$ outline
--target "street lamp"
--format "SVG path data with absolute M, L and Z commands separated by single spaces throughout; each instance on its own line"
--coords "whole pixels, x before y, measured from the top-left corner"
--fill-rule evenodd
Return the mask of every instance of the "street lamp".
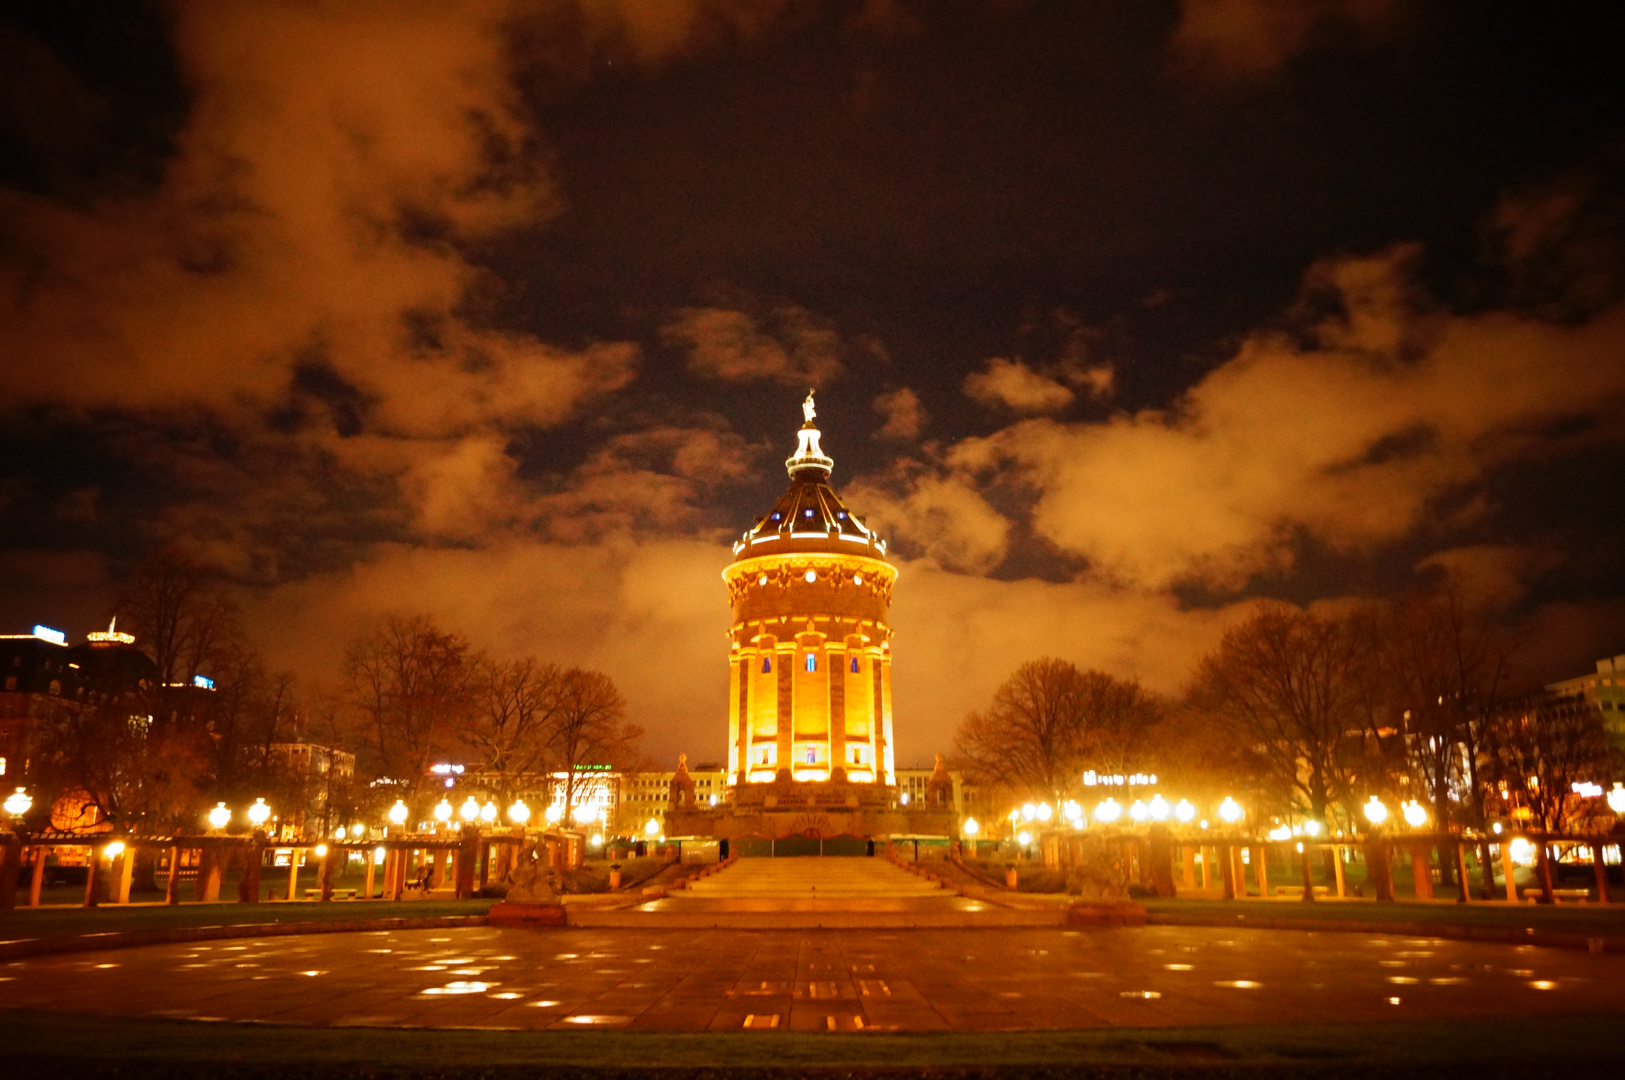
M 1379 826 L 1385 821 L 1388 815 L 1388 808 L 1373 794 L 1366 805 L 1362 809 L 1362 813 L 1372 825 Z
M 259 829 L 263 827 L 271 815 L 271 808 L 265 804 L 264 798 L 256 798 L 255 804 L 248 809 L 246 813 L 250 822 L 255 829 Z
M 480 810 L 480 819 L 487 824 L 492 824 L 498 818 L 498 809 L 493 799 L 488 801 Z
M 1305 833 L 1312 838 L 1317 837 L 1321 830 L 1321 823 L 1315 820 L 1307 820 L 1303 827 Z
M 1030 843 L 1032 839 L 1030 833 L 1023 831 L 1018 834 L 1017 839 L 1021 848 L 1025 849 Z
M 434 807 L 433 815 L 436 820 L 442 823 L 449 822 L 454 812 L 452 807 L 448 800 L 444 798 Z
M 350 832 L 353 838 L 360 839 L 364 834 L 365 830 L 365 826 L 358 822 L 352 824 Z
M 5 811 L 15 819 L 21 819 L 31 808 L 33 801 L 27 794 L 24 787 L 17 787 L 14 793 L 6 799 L 3 805 Z M 1619 785 L 1615 784 L 1617 790 Z
M 222 800 L 212 809 L 207 813 L 207 818 L 210 825 L 214 830 L 223 830 L 230 824 L 231 812 Z
M 1052 810 L 1048 803 L 1040 803 L 1037 807 L 1036 813 L 1039 821 L 1048 822 L 1052 816 Z
M 1414 828 L 1421 828 L 1427 821 L 1427 811 L 1417 802 L 1413 800 L 1404 806 L 1403 815 L 1407 824 Z
M 1196 809 L 1188 800 L 1182 798 L 1174 809 L 1175 818 L 1182 823 L 1188 823 L 1194 819 L 1196 814 Z
M 1097 821 L 1108 823 L 1116 822 L 1121 816 L 1122 808 L 1113 798 L 1109 797 L 1095 807 L 1094 817 Z
M 515 825 L 522 826 L 527 822 L 530 816 L 530 810 L 527 804 L 517 798 L 507 812 L 509 819 Z
M 1135 800 L 1130 809 L 1130 817 L 1136 822 L 1143 822 L 1147 817 L 1149 812 L 1144 803 L 1140 800 Z
M 1615 780 L 1611 789 L 1606 795 L 1607 805 L 1617 814 L 1625 814 L 1625 784 Z
M 657 819 L 651 818 L 646 824 L 644 828 L 645 833 L 648 838 L 653 839 L 657 837 L 660 833 L 661 829 L 660 823 Z
M 409 814 L 409 810 L 402 800 L 398 799 L 388 812 L 387 816 L 391 823 L 398 827 L 404 826 Z
M 465 823 L 472 823 L 480 815 L 480 806 L 473 796 L 469 795 L 460 808 L 459 814 Z
M 968 837 L 974 839 L 979 831 L 979 823 L 972 817 L 966 819 L 962 827 L 963 833 Z
M 1231 797 L 1227 795 L 1218 808 L 1218 816 L 1228 824 L 1236 824 L 1244 815 L 1244 809 Z
M 125 844 L 121 841 L 115 840 L 106 845 L 103 850 L 104 856 L 109 859 L 115 859 L 125 851 Z
M 1160 794 L 1155 794 L 1149 805 L 1149 811 L 1152 819 L 1159 822 L 1166 820 L 1172 809 L 1171 805 Z

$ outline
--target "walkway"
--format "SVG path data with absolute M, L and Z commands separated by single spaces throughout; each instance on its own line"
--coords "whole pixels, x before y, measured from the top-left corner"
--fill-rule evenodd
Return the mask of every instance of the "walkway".
M 966 1031 L 1253 1024 L 1334 1024 L 1505 1016 L 1521 1026 L 1557 1013 L 1617 1013 L 1625 1007 L 1625 956 L 1389 936 L 1159 926 L 1118 930 L 736 931 L 527 930 L 480 928 L 327 935 L 166 946 L 37 958 L 0 966 L 0 1008 L 313 1025 L 665 1030 Z

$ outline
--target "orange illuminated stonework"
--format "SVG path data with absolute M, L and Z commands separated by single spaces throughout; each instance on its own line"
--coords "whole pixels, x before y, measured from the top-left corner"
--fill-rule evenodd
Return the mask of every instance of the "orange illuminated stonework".
M 914 834 L 944 823 L 916 821 L 917 812 L 898 806 L 892 733 L 891 636 L 888 613 L 897 571 L 886 558 L 886 544 L 845 507 L 829 483 L 834 462 L 823 454 L 809 394 L 795 452 L 786 462 L 791 482 L 784 494 L 734 545 L 735 561 L 722 572 L 732 608 L 729 675 L 728 793 L 722 807 L 670 815 L 666 831 L 671 835 L 863 837 Z

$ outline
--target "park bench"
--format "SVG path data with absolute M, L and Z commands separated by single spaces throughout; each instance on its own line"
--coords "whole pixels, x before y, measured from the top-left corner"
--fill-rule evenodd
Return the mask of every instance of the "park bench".
M 404 887 L 407 892 L 417 891 L 427 895 L 429 891 L 429 883 L 434 871 L 431 866 L 425 865 L 410 879 L 406 881 Z
M 332 889 L 331 898 L 338 899 L 355 899 L 358 890 L 354 888 L 346 888 L 342 889 Z M 319 887 L 305 889 L 305 900 L 319 899 L 321 892 Z
M 1583 888 L 1552 888 L 1552 896 L 1555 903 L 1574 902 L 1586 902 L 1590 897 L 1590 890 Z M 1542 894 L 1542 889 L 1538 886 L 1529 886 L 1522 890 L 1523 899 L 1527 902 L 1538 902 Z

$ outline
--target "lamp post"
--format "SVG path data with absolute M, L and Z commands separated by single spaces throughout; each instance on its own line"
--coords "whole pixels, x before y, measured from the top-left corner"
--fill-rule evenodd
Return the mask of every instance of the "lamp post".
M 979 824 L 974 817 L 969 817 L 965 821 L 962 827 L 962 831 L 971 844 L 971 855 L 973 859 L 976 858 L 976 837 L 980 828 Z
M 1362 808 L 1362 813 L 1370 825 L 1370 838 L 1366 846 L 1367 875 L 1373 879 L 1379 901 L 1392 901 L 1394 897 L 1391 877 L 1392 871 L 1387 843 L 1382 836 L 1382 827 L 1389 814 L 1388 808 L 1374 793 Z
M 14 905 L 15 885 L 22 858 L 21 826 L 23 817 L 32 805 L 32 800 L 21 786 L 5 800 L 3 807 L 12 819 L 12 828 L 4 840 L 4 851 L 0 858 L 0 909 L 12 909 Z M 31 896 L 35 893 L 31 886 Z
M 32 806 L 33 800 L 26 792 L 24 787 L 19 786 L 5 801 L 3 805 L 4 809 L 13 819 L 14 826 L 20 827 L 21 820 Z
M 523 828 L 529 819 L 531 812 L 527 804 L 523 800 L 517 799 L 508 809 L 507 814 L 510 821 L 517 826 Z
M 454 812 L 453 808 L 447 799 L 443 798 L 433 809 L 433 815 L 437 822 L 444 824 L 449 822 Z
M 225 830 L 230 823 L 231 817 L 231 812 L 223 801 L 219 801 L 216 807 L 208 812 L 207 819 L 212 829 L 217 832 Z
M 262 797 L 256 799 L 255 804 L 248 809 L 246 814 L 252 826 L 258 831 L 263 829 L 271 814 L 271 810 Z
M 396 828 L 404 830 L 404 825 L 409 815 L 409 810 L 403 800 L 397 799 L 396 803 L 391 807 L 387 814 L 388 819 Z

